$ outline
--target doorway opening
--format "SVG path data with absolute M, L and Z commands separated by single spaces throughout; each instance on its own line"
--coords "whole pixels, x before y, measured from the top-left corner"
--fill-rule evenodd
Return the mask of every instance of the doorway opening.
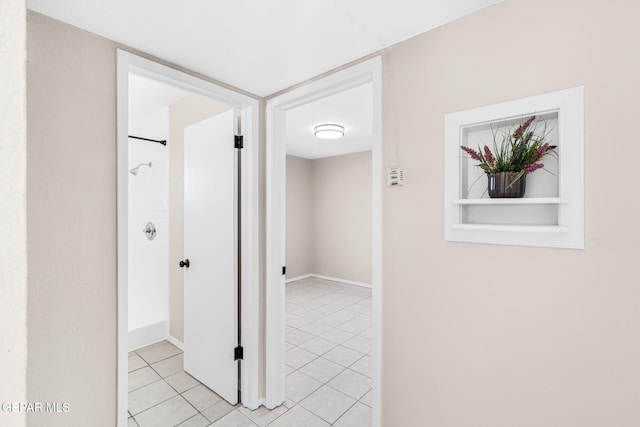
M 381 222 L 382 155 L 381 148 L 381 60 L 376 57 L 311 83 L 267 101 L 267 184 L 266 275 L 267 279 L 266 306 L 266 406 L 270 408 L 281 404 L 287 397 L 285 388 L 287 374 L 292 375 L 291 366 L 285 363 L 287 347 L 293 343 L 286 343 L 286 330 L 293 326 L 285 317 L 285 272 L 296 274 L 286 263 L 287 253 L 286 185 L 287 131 L 294 114 L 318 102 L 358 89 L 367 90 L 371 100 L 368 112 L 371 127 L 370 144 L 370 228 L 369 275 L 364 279 L 350 279 L 343 274 L 314 272 L 311 276 L 317 288 L 305 292 L 317 295 L 324 292 L 338 291 L 339 295 L 327 296 L 341 301 L 338 305 L 348 302 L 353 305 L 366 300 L 362 294 L 369 290 L 364 287 L 354 289 L 354 285 L 371 284 L 370 338 L 363 336 L 351 343 L 351 347 L 339 345 L 327 351 L 334 351 L 337 359 L 343 356 L 353 357 L 355 353 L 341 350 L 362 344 L 370 344 L 372 350 L 360 349 L 372 357 L 356 366 L 345 359 L 339 368 L 355 368 L 342 370 L 344 378 L 338 380 L 345 382 L 359 375 L 358 369 L 370 372 L 372 388 L 369 396 L 360 396 L 371 404 L 371 426 L 380 426 L 381 306 L 382 284 L 381 263 L 382 243 Z M 331 346 L 341 338 L 334 334 L 334 340 L 327 343 L 321 339 L 312 342 L 317 353 L 325 350 L 314 346 Z M 366 330 L 355 324 L 349 325 L 353 331 L 332 331 L 338 334 L 344 332 L 352 338 Z M 337 318 L 348 314 L 342 313 L 324 323 L 339 322 L 350 322 L 354 319 Z M 367 315 L 363 304 L 349 308 L 354 312 L 361 308 L 362 312 L 353 316 Z M 322 394 L 334 393 L 319 386 L 317 393 Z M 322 282 L 322 279 L 338 279 L 341 283 Z M 310 356 L 305 352 L 296 350 L 296 356 Z M 340 190 L 340 182 L 333 182 L 334 188 Z M 355 406 L 361 402 L 351 396 Z M 340 211 L 341 206 L 332 206 L 336 210 Z M 342 126 L 346 135 L 348 126 Z M 311 280 L 303 275 L 302 280 Z M 306 406 L 314 406 L 312 401 Z M 333 399 L 328 395 L 323 398 Z
M 258 100 L 176 70 L 119 50 L 118 55 L 118 253 L 117 418 L 119 427 L 127 426 L 130 415 L 143 416 L 147 408 L 161 402 L 149 402 L 151 393 L 173 408 L 170 412 L 175 415 L 181 412 L 172 407 L 185 401 L 181 415 L 185 420 L 207 409 L 198 402 L 208 396 L 205 384 L 233 403 L 239 398 L 248 409 L 258 407 L 258 239 L 257 235 L 258 213 L 257 193 L 258 183 Z M 212 238 L 203 228 L 216 226 L 215 235 L 228 230 L 226 239 L 220 245 L 237 247 L 230 259 L 218 260 L 225 265 L 225 274 L 216 271 L 211 278 L 211 259 L 217 260 L 217 254 L 196 254 L 215 245 L 201 243 Z M 220 337 L 202 339 L 199 334 L 214 327 L 210 323 L 224 323 L 226 340 Z M 210 372 L 224 365 L 225 391 L 216 390 L 218 377 Z M 224 209 L 215 210 L 217 205 L 202 206 L 199 201 L 225 196 Z M 199 284 L 215 282 L 225 285 L 212 288 L 224 294 L 210 295 L 211 287 L 198 288 Z M 201 354 L 210 350 L 221 356 L 219 363 L 211 363 L 211 354 Z M 240 129 L 244 147 L 239 150 L 235 139 Z M 236 362 L 237 349 L 240 345 L 244 349 L 242 361 Z M 203 314 L 226 312 L 224 320 Z M 218 220 L 195 224 L 202 215 Z M 203 161 L 225 161 L 213 168 Z M 212 304 L 221 304 L 222 299 L 226 310 L 215 310 Z M 132 387 L 138 392 L 130 402 L 129 393 Z M 198 171 L 210 174 L 218 172 L 220 176 L 201 176 Z M 209 142 L 228 139 L 228 143 L 213 144 Z M 238 323 L 242 324 L 242 338 L 240 342 Z M 236 230 L 247 230 L 240 235 Z M 238 286 L 240 276 L 242 293 Z

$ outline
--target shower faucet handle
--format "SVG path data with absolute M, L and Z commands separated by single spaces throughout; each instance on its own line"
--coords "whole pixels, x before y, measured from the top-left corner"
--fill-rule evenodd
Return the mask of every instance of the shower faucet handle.
M 180 260 L 179 265 L 181 268 L 187 267 L 185 268 L 189 268 L 190 264 L 189 260 L 187 259 L 183 260 L 185 261 L 181 261 Z
M 149 240 L 153 240 L 156 236 L 156 229 L 153 223 L 152 222 L 148 222 L 145 226 L 143 230 L 142 230 L 145 235 L 148 239 Z

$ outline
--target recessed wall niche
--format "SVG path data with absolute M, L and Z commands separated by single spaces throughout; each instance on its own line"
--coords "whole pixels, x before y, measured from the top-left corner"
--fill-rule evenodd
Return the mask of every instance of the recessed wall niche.
M 445 240 L 516 245 L 579 248 L 584 248 L 583 208 L 584 204 L 583 175 L 583 86 L 445 115 L 445 193 L 444 198 Z M 546 126 L 547 139 L 550 144 L 557 145 L 557 157 L 548 154 L 543 158 L 544 168 L 527 175 L 524 198 L 491 199 L 487 193 L 487 176 L 459 147 L 466 146 L 474 149 L 486 145 L 493 149 L 493 136 L 520 124 L 532 115 L 541 119 L 540 126 Z

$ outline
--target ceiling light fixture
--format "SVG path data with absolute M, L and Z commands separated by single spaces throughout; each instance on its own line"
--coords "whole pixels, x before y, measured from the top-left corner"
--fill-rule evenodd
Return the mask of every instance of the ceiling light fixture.
M 314 133 L 316 137 L 324 139 L 336 139 L 340 138 L 344 136 L 344 127 L 340 125 L 334 124 L 321 124 L 314 127 Z

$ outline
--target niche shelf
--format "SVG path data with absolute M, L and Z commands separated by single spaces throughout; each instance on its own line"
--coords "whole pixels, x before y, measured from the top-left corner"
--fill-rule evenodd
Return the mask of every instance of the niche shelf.
M 445 240 L 454 241 L 531 246 L 584 248 L 583 132 L 584 124 L 583 87 L 569 89 L 445 115 L 445 157 L 444 234 Z M 460 149 L 461 145 L 475 148 L 486 145 L 493 147 L 492 131 L 503 127 L 508 128 L 532 115 L 542 118 L 547 127 L 550 143 L 558 145 L 556 158 L 548 154 L 542 161 L 546 168 L 527 175 L 527 189 L 524 197 L 515 199 L 490 199 L 486 193 L 487 180 L 485 175 L 467 155 Z
M 535 197 L 533 198 L 509 199 L 510 198 L 500 199 L 457 199 L 452 203 L 459 205 L 522 205 L 526 204 L 530 205 L 543 204 L 567 204 L 569 199 L 556 197 Z

